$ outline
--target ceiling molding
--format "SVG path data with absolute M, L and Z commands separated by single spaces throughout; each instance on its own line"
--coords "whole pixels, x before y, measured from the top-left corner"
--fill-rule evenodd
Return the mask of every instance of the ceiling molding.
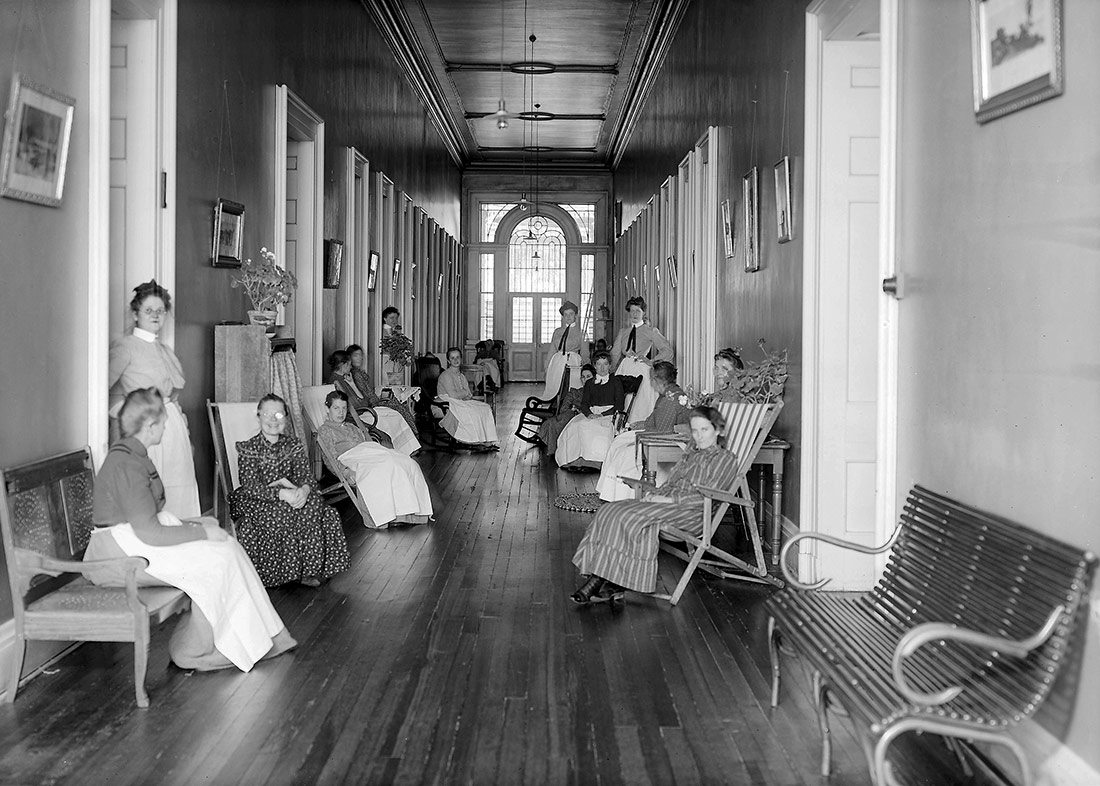
M 444 88 L 427 65 L 427 59 L 409 20 L 398 0 L 359 0 L 381 34 L 386 40 L 398 63 L 427 112 L 451 157 L 461 169 L 471 160 L 469 153 L 473 142 L 453 120 L 453 116 L 447 109 L 449 102 Z
M 691 0 L 660 0 L 660 10 L 652 17 L 657 20 L 645 34 L 645 40 L 639 56 L 635 61 L 637 77 L 630 76 L 628 92 L 615 126 L 611 131 L 608 148 L 608 160 L 612 169 L 618 166 L 638 122 L 639 116 L 662 69 L 666 57 Z

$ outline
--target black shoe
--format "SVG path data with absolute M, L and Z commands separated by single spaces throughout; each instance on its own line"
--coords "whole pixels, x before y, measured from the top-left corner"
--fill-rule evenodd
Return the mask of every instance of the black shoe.
M 592 574 L 570 597 L 573 602 L 579 605 L 588 605 L 594 601 L 594 597 L 605 581 L 601 578 Z

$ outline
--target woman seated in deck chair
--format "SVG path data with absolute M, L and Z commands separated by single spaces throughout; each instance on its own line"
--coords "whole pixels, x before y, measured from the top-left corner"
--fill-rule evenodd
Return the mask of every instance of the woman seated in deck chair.
M 630 424 L 630 428 L 614 438 L 604 458 L 597 487 L 599 498 L 608 502 L 635 499 L 634 490 L 621 481 L 621 477 L 640 479 L 642 468 L 638 457 L 636 439 L 638 433 L 657 434 L 688 431 L 691 409 L 679 402 L 684 393 L 677 383 L 677 370 L 671 362 L 658 361 L 653 364 L 651 383 L 657 395 L 657 401 L 652 412 L 645 420 Z
M 372 387 L 361 388 L 357 378 L 353 373 L 353 366 L 350 354 L 343 350 L 336 350 L 328 357 L 328 363 L 332 371 L 328 382 L 347 395 L 350 407 L 357 412 L 373 409 L 378 398 Z M 385 417 L 378 410 L 374 410 L 379 422 L 367 428 L 373 438 L 385 446 L 398 450 L 406 455 L 411 455 L 422 448 L 415 434 L 403 417 L 398 417 L 396 413 Z M 357 377 L 360 381 L 367 379 L 364 372 Z
M 378 395 L 365 366 L 365 352 L 359 344 L 350 344 L 344 351 L 348 354 L 351 365 L 350 370 L 351 379 L 356 387 L 362 392 L 365 405 L 376 409 L 381 408 L 394 411 L 401 415 L 414 435 L 417 430 L 415 418 L 409 402 L 401 402 L 394 398 L 383 399 Z
M 437 381 L 437 397 L 448 403 L 446 414 L 441 422 L 442 427 L 459 442 L 484 450 L 499 450 L 498 439 L 493 411 L 487 403 L 473 400 L 468 379 L 461 373 L 462 355 L 460 348 L 452 347 L 447 350 L 448 366 L 440 375 Z
M 555 457 L 559 467 L 599 469 L 614 436 L 614 415 L 625 411 L 625 392 L 621 376 L 610 375 L 611 357 L 609 352 L 596 352 L 594 358 L 595 377 L 582 387 L 581 399 L 576 408 L 578 412 L 568 423 L 559 436 Z
M 656 588 L 657 558 L 660 524 L 668 524 L 697 535 L 702 533 L 703 498 L 697 487 L 729 489 L 737 478 L 738 459 L 719 444 L 719 437 L 725 425 L 724 419 L 719 411 L 710 407 L 697 407 L 691 411 L 690 426 L 694 445 L 674 467 L 666 483 L 637 501 L 619 501 L 602 506 L 589 526 L 574 555 L 573 562 L 587 579 L 570 597 L 578 605 L 622 599 L 625 589 L 651 594 Z
M 294 581 L 313 588 L 349 567 L 349 552 L 338 512 L 323 501 L 305 447 L 299 438 L 285 436 L 287 413 L 284 399 L 269 393 L 260 400 L 257 411 L 260 433 L 248 440 L 237 442 L 240 485 L 229 494 L 230 513 L 237 522 L 238 538 L 255 565 L 264 585 L 272 587 Z
M 580 369 L 581 388 L 570 388 L 563 396 L 557 414 L 545 420 L 539 427 L 537 435 L 545 447 L 547 455 L 553 455 L 557 448 L 558 439 L 565 426 L 577 415 L 582 393 L 583 385 L 595 377 L 596 373 L 595 367 L 591 364 L 584 364 Z
M 94 489 L 93 518 L 95 525 L 84 559 L 95 560 L 127 555 L 145 558 L 149 566 L 138 576 L 140 584 L 175 586 L 192 598 L 192 609 L 182 617 L 168 644 L 171 661 L 182 669 L 209 670 L 236 667 L 247 673 L 258 661 L 292 649 L 297 644 L 277 614 L 256 571 L 240 544 L 210 519 L 182 521 L 165 508 L 164 486 L 149 457 L 148 448 L 160 443 L 167 417 L 162 397 L 156 388 L 136 389 L 127 395 L 118 414 L 122 438 L 113 444 L 97 476 Z M 108 586 L 125 585 L 121 578 L 97 572 L 88 574 L 93 582 Z
M 356 425 L 345 421 L 348 405 L 346 393 L 334 389 L 325 398 L 326 419 L 318 428 L 316 433 L 318 441 L 327 455 L 338 457 L 345 479 L 355 485 L 375 525 L 380 527 L 400 517 L 405 522 L 424 522 L 433 515 L 433 509 L 429 490 L 420 467 L 413 459 L 374 441 Z

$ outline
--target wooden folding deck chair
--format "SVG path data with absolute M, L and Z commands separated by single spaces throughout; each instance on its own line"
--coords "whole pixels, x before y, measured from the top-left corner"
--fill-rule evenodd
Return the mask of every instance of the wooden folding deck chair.
M 221 500 L 227 500 L 229 493 L 239 485 L 237 442 L 246 440 L 256 435 L 260 431 L 257 416 L 257 406 L 255 402 L 214 402 L 207 400 L 207 408 L 215 454 L 214 481 L 216 492 L 214 496 L 214 515 L 221 521 L 220 506 Z M 235 524 L 228 512 L 228 505 L 226 502 L 224 522 L 232 533 L 236 534 Z
M 704 497 L 702 534 L 697 536 L 667 524 L 661 524 L 661 549 L 687 562 L 687 566 L 672 594 L 654 593 L 675 605 L 682 595 L 695 570 L 700 569 L 723 578 L 782 586 L 782 581 L 768 575 L 767 567 L 748 483 L 747 474 L 761 446 L 765 441 L 783 406 L 782 400 L 770 404 L 724 403 L 717 406 L 726 419 L 725 448 L 734 452 L 738 459 L 737 476 L 729 489 L 699 488 Z M 714 545 L 713 538 L 731 504 L 742 510 L 742 521 L 751 541 L 754 562 L 750 563 Z M 672 435 L 641 436 L 642 444 L 686 447 L 686 443 Z M 637 480 L 628 485 L 642 486 Z
M 332 454 L 315 435 L 325 417 L 325 398 L 334 388 L 330 385 L 303 387 L 302 392 L 302 399 L 307 427 L 310 431 L 311 453 L 319 458 L 337 480 L 334 484 L 321 489 L 322 494 L 331 499 L 341 499 L 345 496 L 352 501 L 366 526 L 376 529 L 384 529 L 392 525 L 427 523 L 430 517 L 421 515 L 402 515 L 389 522 L 381 524 L 374 521 L 355 483 L 346 479 L 338 456 Z M 366 428 L 360 420 L 359 426 Z

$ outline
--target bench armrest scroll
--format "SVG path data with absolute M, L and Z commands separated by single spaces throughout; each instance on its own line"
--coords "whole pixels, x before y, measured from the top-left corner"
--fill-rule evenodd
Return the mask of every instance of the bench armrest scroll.
M 956 698 L 965 689 L 960 686 L 953 686 L 935 693 L 925 693 L 910 686 L 904 672 L 905 660 L 926 644 L 933 641 L 952 640 L 979 647 L 1018 658 L 1024 658 L 1033 650 L 1047 641 L 1053 633 L 1061 617 L 1066 611 L 1065 606 L 1059 605 L 1051 613 L 1041 628 L 1033 635 L 1024 639 L 1016 640 L 994 636 L 946 623 L 926 623 L 916 626 L 902 637 L 895 650 L 892 664 L 895 683 L 900 692 L 911 702 L 926 705 L 943 704 Z
M 827 535 L 812 532 L 800 533 L 792 537 L 783 545 L 780 555 L 780 566 L 785 579 L 792 587 L 803 590 L 812 590 L 821 588 L 832 579 L 824 578 L 812 584 L 801 583 L 796 577 L 792 576 L 787 566 L 790 549 L 800 540 L 815 539 L 839 547 L 871 555 L 883 553 L 891 549 L 895 544 L 901 532 L 902 527 L 898 526 L 886 543 L 876 547 L 871 547 Z
M 625 485 L 634 489 L 640 489 L 644 491 L 657 491 L 657 485 L 642 479 L 632 478 L 626 476 L 619 476 L 619 480 Z

